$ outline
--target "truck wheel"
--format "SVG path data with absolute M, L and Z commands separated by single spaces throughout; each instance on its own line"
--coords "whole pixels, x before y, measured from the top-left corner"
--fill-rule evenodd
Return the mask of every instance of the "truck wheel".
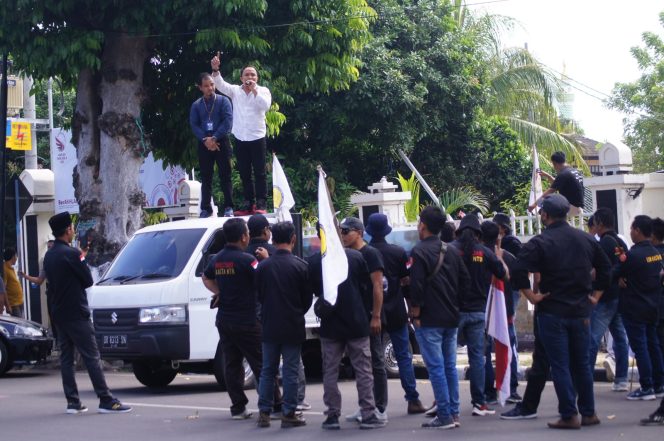
M 9 352 L 4 342 L 0 338 L 0 376 L 4 375 L 12 366 L 11 360 L 9 358 Z
M 226 386 L 225 382 L 223 366 L 224 366 L 223 357 L 220 347 L 218 347 L 213 364 L 213 373 L 217 382 L 222 389 L 222 390 L 226 390 Z M 246 359 L 243 359 L 244 379 L 244 389 L 250 389 L 255 386 L 255 377 Z
M 173 369 L 169 366 L 157 361 L 133 361 L 133 368 L 134 374 L 138 381 L 144 385 L 151 388 L 161 388 L 170 384 L 177 374 L 177 370 Z
M 388 378 L 399 378 L 399 370 L 397 360 L 394 351 L 393 345 L 389 336 L 390 335 L 385 334 L 383 338 L 384 346 L 383 352 L 385 364 L 385 368 Z

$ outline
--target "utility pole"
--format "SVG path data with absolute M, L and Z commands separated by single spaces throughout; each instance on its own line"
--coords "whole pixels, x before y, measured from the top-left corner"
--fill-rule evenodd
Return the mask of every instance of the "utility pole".
M 36 119 L 36 103 L 35 96 L 30 94 L 33 84 L 33 78 L 27 75 L 23 77 L 23 84 L 24 118 L 27 120 L 32 120 Z M 38 169 L 37 137 L 36 130 L 36 124 L 31 123 L 32 139 L 32 143 L 31 150 L 25 152 L 25 169 Z
M 6 186 L 6 134 L 0 137 L 1 166 L 0 199 L 0 251 L 4 251 L 5 210 Z M 7 113 L 8 87 L 8 53 L 2 54 L 2 78 L 0 84 L 0 122 L 3 127 L 2 131 L 6 131 Z M 0 274 L 4 275 L 4 265 L 0 267 Z

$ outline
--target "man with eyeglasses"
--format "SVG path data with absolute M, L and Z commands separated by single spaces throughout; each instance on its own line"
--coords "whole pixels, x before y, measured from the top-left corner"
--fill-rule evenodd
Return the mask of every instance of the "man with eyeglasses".
M 387 375 L 385 369 L 382 332 L 383 279 L 384 267 L 382 256 L 379 251 L 365 242 L 363 238 L 364 226 L 360 218 L 350 217 L 343 220 L 340 226 L 342 235 L 342 241 L 345 247 L 357 250 L 361 253 L 367 264 L 372 282 L 370 287 L 372 294 L 373 304 L 370 322 L 370 346 L 372 357 L 372 369 L 374 380 L 374 394 L 376 409 L 376 415 L 382 422 L 387 422 L 386 408 L 388 399 L 387 382 Z M 356 421 L 361 422 L 361 415 L 359 410 L 353 414 L 346 416 L 347 421 Z

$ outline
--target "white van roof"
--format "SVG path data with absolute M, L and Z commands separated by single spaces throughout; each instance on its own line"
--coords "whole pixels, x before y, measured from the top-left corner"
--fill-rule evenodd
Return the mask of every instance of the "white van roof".
M 212 228 L 216 229 L 222 227 L 225 222 L 232 217 L 210 217 L 208 218 L 195 218 L 161 223 L 145 227 L 135 232 L 135 234 L 145 233 L 169 230 L 201 228 L 208 229 Z M 275 223 L 276 219 L 273 213 L 269 213 L 264 215 L 270 223 Z M 251 217 L 249 216 L 241 216 L 246 222 Z

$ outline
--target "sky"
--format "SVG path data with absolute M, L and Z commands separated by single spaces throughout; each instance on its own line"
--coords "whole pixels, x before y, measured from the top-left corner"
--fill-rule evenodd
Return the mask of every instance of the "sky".
M 577 82 L 572 84 L 600 98 L 606 98 L 617 82 L 633 82 L 639 78 L 640 72 L 629 48 L 636 46 L 643 46 L 642 33 L 648 30 L 664 37 L 664 29 L 658 21 L 659 13 L 664 11 L 664 0 L 632 0 L 628 1 L 606 0 L 508 0 L 491 2 L 491 0 L 465 0 L 469 8 L 514 18 L 517 22 L 516 27 L 503 38 L 504 46 L 523 46 L 527 43 L 529 49 L 541 63 L 558 72 L 565 70 L 566 75 Z M 608 109 L 601 101 L 575 89 L 571 89 L 574 95 L 573 117 L 579 124 L 587 137 L 601 142 L 622 140 L 624 114 Z

